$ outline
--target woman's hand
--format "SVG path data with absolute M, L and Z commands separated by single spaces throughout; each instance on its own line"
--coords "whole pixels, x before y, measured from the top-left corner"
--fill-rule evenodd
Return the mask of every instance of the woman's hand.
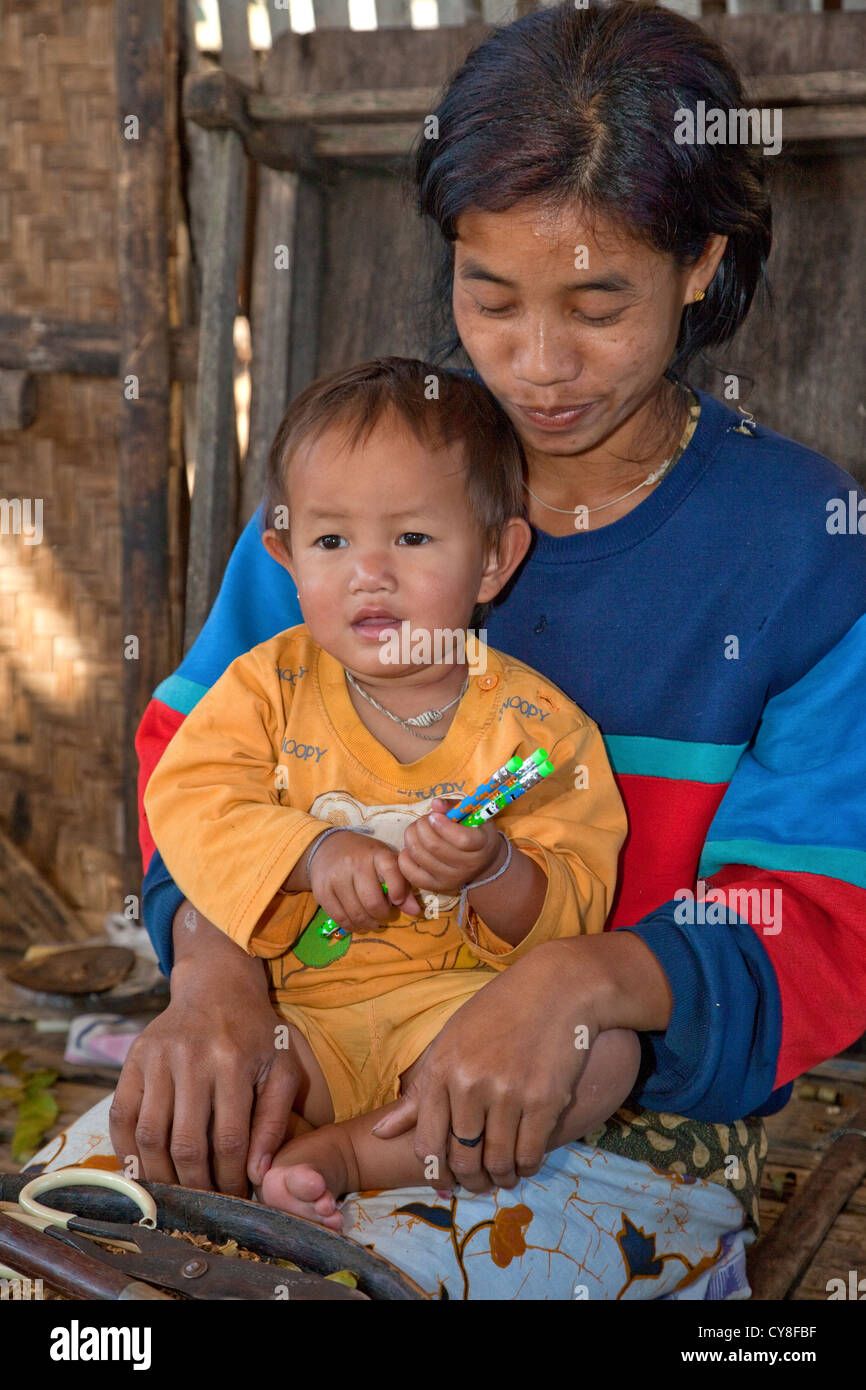
M 435 1156 L 439 1167 L 437 1189 L 458 1183 L 471 1191 L 482 1192 L 493 1186 L 513 1187 L 519 1178 L 532 1175 L 541 1167 L 559 1118 L 573 1096 L 592 1044 L 599 1032 L 613 1027 L 663 1030 L 669 1023 L 672 1001 L 666 976 L 657 960 L 640 938 L 627 932 L 609 932 L 599 936 L 564 939 L 541 944 L 488 983 L 454 1014 L 408 1075 L 403 1098 L 376 1128 L 378 1138 L 396 1137 L 415 1126 L 415 1154 L 424 1166 Z M 473 1148 L 458 1143 L 450 1132 L 470 1140 L 483 1133 L 483 1141 Z
M 276 1047 L 281 1020 L 270 1004 L 263 961 L 251 957 L 185 902 L 175 915 L 175 964 L 171 977 L 171 1003 L 137 1038 L 127 1056 L 110 1111 L 110 1136 L 117 1155 L 124 1163 L 131 1157 L 138 1159 L 138 1175 L 146 1180 L 219 1191 L 245 1198 L 248 1194 L 247 1165 L 258 1182 L 286 1136 L 286 1122 L 302 1078 L 292 1051 Z

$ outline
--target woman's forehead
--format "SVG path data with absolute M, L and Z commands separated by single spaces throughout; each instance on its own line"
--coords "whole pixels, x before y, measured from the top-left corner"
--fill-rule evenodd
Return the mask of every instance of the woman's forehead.
M 659 255 L 625 226 L 600 212 L 587 212 L 578 201 L 557 209 L 524 202 L 499 212 L 470 208 L 458 218 L 455 244 L 455 270 L 463 280 L 486 281 L 506 285 L 527 278 L 526 271 L 552 273 L 578 283 L 588 280 L 587 271 L 605 268 L 608 274 L 621 277 L 625 289 L 635 266 L 647 266 Z

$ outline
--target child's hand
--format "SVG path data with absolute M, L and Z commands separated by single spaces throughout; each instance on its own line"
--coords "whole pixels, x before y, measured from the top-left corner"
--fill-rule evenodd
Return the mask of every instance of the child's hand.
M 380 929 L 394 906 L 413 917 L 422 910 L 399 867 L 396 853 L 384 842 L 348 831 L 343 834 L 328 836 L 313 858 L 310 867 L 311 891 L 319 905 L 342 927 L 351 932 Z M 383 881 L 388 885 L 387 898 L 380 885 Z
M 465 884 L 487 876 L 502 859 L 502 843 L 497 829 L 489 822 L 481 826 L 471 827 L 446 819 L 450 804 L 443 799 L 437 798 L 432 801 L 430 814 L 413 822 L 406 832 L 403 850 L 397 860 L 400 870 L 416 888 L 431 891 L 458 893 Z

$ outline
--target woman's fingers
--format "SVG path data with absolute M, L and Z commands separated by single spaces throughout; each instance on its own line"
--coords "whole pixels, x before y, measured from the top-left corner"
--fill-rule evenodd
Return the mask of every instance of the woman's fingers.
M 144 1077 L 134 1057 L 135 1044 L 133 1044 L 120 1075 L 109 1112 L 109 1129 L 111 1142 L 116 1156 L 125 1165 L 130 1157 L 140 1161 L 135 1135 L 135 1131 L 144 1090 Z
M 292 1054 L 285 1052 L 282 1057 L 278 1056 L 264 1079 L 257 1084 L 247 1164 L 247 1173 L 250 1181 L 258 1186 L 277 1151 L 285 1141 L 288 1116 L 293 1107 L 300 1082 L 300 1073 Z
M 491 1183 L 490 1177 L 483 1165 L 487 1116 L 485 1105 L 479 1098 L 452 1094 L 448 1158 L 450 1168 L 459 1184 L 471 1191 L 478 1192 L 489 1190 Z
M 170 1143 L 174 1102 L 174 1078 L 167 1066 L 149 1070 L 146 1087 L 142 1099 L 135 1130 L 135 1148 L 140 1160 L 142 1177 L 148 1181 L 175 1184 L 178 1180 L 170 1154 Z
M 520 1106 L 514 1102 L 495 1102 L 488 1108 L 483 1145 L 483 1165 L 495 1187 L 513 1188 L 519 1180 L 516 1164 L 518 1134 L 521 1126 L 522 1114 Z
M 550 1149 L 550 1139 L 556 1127 L 561 1111 L 557 1111 L 553 1105 L 548 1108 L 522 1112 L 515 1142 L 515 1164 L 517 1173 L 520 1178 L 532 1176 L 540 1170 Z
M 215 1076 L 211 1142 L 216 1189 L 225 1194 L 244 1198 L 248 1195 L 247 1162 L 249 1150 L 251 1116 L 254 1100 L 253 1087 L 250 1078 L 231 1068 L 219 1068 Z
M 211 1174 L 208 1136 L 212 1110 L 212 1086 L 208 1073 L 202 1076 L 201 1063 L 188 1056 L 176 1060 L 173 1067 L 174 1083 L 174 1099 L 170 1138 L 170 1156 L 178 1181 L 182 1186 L 197 1189 L 212 1190 L 214 1186 Z M 234 1195 L 247 1195 L 245 1191 Z
M 406 1088 L 407 1098 L 412 1098 L 418 1106 L 415 1140 L 415 1155 L 426 1171 L 431 1173 L 429 1180 L 433 1186 L 444 1188 L 455 1186 L 457 1181 L 449 1162 L 449 1131 L 451 1111 L 447 1088 L 432 1074 L 426 1074 L 423 1086 L 419 1086 L 415 1079 L 411 1080 Z

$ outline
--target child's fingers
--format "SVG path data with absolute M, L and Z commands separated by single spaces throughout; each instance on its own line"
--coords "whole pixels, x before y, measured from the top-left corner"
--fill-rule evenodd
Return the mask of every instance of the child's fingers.
M 478 827 L 463 827 L 446 820 L 447 830 L 441 832 L 439 824 L 427 817 L 417 820 L 411 828 L 415 832 L 410 841 L 409 830 L 406 835 L 406 845 L 416 857 L 429 856 L 450 870 L 457 871 L 465 865 L 465 855 L 476 856 L 483 851 L 487 842 L 487 836 L 484 830 Z
M 410 915 L 415 915 L 422 910 L 412 891 L 411 883 L 402 873 L 398 863 L 398 855 L 393 851 L 384 849 L 374 856 L 374 866 L 378 881 L 387 883 L 387 900 L 380 886 L 379 891 L 382 897 L 383 913 L 388 913 L 389 904 Z

